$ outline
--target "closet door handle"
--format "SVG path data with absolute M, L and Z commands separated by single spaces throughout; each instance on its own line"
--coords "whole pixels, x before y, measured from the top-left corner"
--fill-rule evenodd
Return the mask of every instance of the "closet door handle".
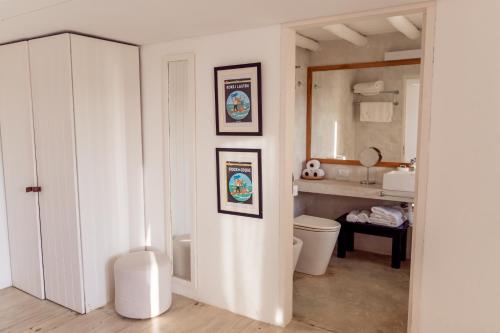
M 26 193 L 31 192 L 33 192 L 33 187 L 26 187 L 25 189 Z
M 41 192 L 42 190 L 42 188 L 40 187 L 32 187 L 32 191 L 35 192 Z

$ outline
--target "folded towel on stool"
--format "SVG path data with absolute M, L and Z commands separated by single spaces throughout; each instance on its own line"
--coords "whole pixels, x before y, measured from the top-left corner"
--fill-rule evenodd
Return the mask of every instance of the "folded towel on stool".
M 376 214 L 380 215 L 393 217 L 395 219 L 403 219 L 403 213 L 401 209 L 397 209 L 393 207 L 379 206 L 375 206 L 371 208 L 371 211 Z
M 369 221 L 370 212 L 366 210 L 362 210 L 358 215 L 357 213 L 358 220 L 359 222 L 364 223 L 368 223 Z
M 349 223 L 350 222 L 354 223 L 359 222 L 358 214 L 361 212 L 358 210 L 353 210 L 347 215 L 346 219 Z

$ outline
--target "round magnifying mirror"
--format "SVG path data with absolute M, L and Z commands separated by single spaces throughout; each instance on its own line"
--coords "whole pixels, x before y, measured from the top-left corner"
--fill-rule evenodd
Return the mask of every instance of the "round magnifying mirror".
M 379 149 L 375 147 L 368 147 L 361 152 L 359 158 L 361 165 L 365 166 L 367 169 L 367 175 L 366 180 L 361 181 L 362 184 L 375 184 L 375 181 L 371 181 L 369 178 L 369 168 L 374 166 L 379 163 L 382 159 L 382 155 Z

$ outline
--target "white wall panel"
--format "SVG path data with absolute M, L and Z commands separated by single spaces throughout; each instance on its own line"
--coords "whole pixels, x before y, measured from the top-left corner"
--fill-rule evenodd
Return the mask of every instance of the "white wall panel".
M 151 230 L 151 246 L 162 250 L 171 241 L 165 238 L 165 203 L 169 193 L 162 190 L 165 179 L 163 172 L 164 145 L 162 141 L 162 103 L 164 97 L 162 87 L 162 68 L 164 58 L 171 55 L 189 53 L 195 53 L 196 83 L 196 141 L 196 193 L 198 197 L 196 204 L 196 226 L 193 232 L 200 236 L 193 242 L 196 247 L 197 297 L 202 301 L 259 320 L 276 324 L 283 324 L 284 310 L 280 297 L 280 288 L 282 281 L 279 277 L 281 263 L 279 238 L 280 224 L 279 208 L 280 194 L 277 177 L 282 170 L 279 162 L 280 144 L 280 45 L 281 31 L 279 25 L 263 28 L 144 46 L 141 50 L 143 98 L 147 225 Z M 263 137 L 222 137 L 215 134 L 213 68 L 217 66 L 246 63 L 258 61 L 262 63 L 264 133 Z M 217 213 L 215 147 L 262 148 L 263 215 L 263 220 Z M 228 41 L 243 41 L 227 52 Z
M 8 197 L 6 203 L 8 214 L 8 222 L 12 277 L 12 284 L 20 289 L 40 298 L 44 298 L 44 294 L 40 237 L 40 228 L 38 216 L 37 193 L 25 193 L 25 187 L 35 185 L 36 179 L 32 127 L 31 93 L 30 88 L 28 49 L 26 42 L 0 46 L 0 121 L 5 181 L 5 189 Z M 2 272 L 7 272 L 7 259 L 2 256 Z M 2 253 L 5 253 L 6 237 L 2 234 Z M 0 211 L 0 221 L 4 218 L 3 211 Z M 1 232 L 5 230 L 5 224 L 1 223 Z
M 76 144 L 78 159 L 78 173 L 84 268 L 87 311 L 103 306 L 113 298 L 113 265 L 116 257 L 133 249 L 144 249 L 145 232 L 144 226 L 140 99 L 139 72 L 139 55 L 137 47 L 75 35 L 71 35 L 74 87 Z
M 500 179 L 497 174 L 500 163 L 500 101 L 499 97 L 500 83 L 498 79 L 500 72 L 500 2 L 496 0 L 438 0 L 436 6 L 436 29 L 433 71 L 427 198 L 422 204 L 426 205 L 425 225 L 423 247 L 423 262 L 421 288 L 416 292 L 420 294 L 418 325 L 414 332 L 436 333 L 447 332 L 459 333 L 478 332 L 489 333 L 500 332 L 500 322 L 498 318 L 500 306 L 500 273 L 499 256 L 500 250 L 499 195 Z
M 3 171 L 3 159 L 0 158 L 0 289 L 12 286 L 11 270 L 10 265 L 10 255 L 8 238 L 7 213 L 6 208 L 5 191 Z M 1 149 L 1 144 L 0 147 L 0 156 L 2 156 Z
M 81 260 L 80 230 L 78 212 L 76 166 L 74 144 L 74 129 L 70 45 L 69 34 L 63 34 L 29 41 L 32 85 L 32 94 L 38 177 L 42 191 L 39 196 L 46 297 L 51 300 L 81 313 L 85 312 L 83 292 L 83 280 Z

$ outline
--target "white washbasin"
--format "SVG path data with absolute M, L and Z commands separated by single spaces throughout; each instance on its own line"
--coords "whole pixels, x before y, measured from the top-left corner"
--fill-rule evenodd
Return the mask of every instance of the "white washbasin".
M 383 186 L 382 186 L 384 190 L 396 191 L 409 192 L 415 192 L 415 171 L 395 170 L 396 171 L 391 171 L 384 174 L 383 179 Z

